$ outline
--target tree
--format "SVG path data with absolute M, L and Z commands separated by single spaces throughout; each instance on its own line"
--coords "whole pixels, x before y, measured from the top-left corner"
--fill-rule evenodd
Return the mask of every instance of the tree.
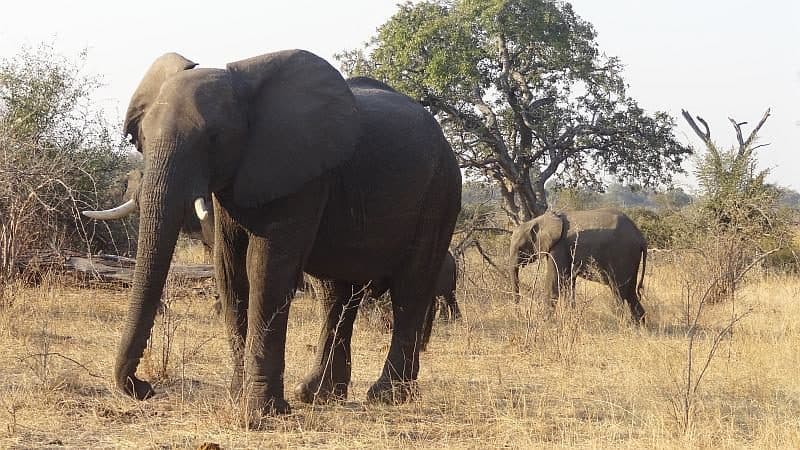
M 748 137 L 744 137 L 741 126 L 748 123 L 729 119 L 736 133 L 738 146 L 727 150 L 720 150 L 712 140 L 709 128 L 705 120 L 698 116 L 696 122 L 686 110 L 682 110 L 683 117 L 704 143 L 706 150 L 697 164 L 696 174 L 703 196 L 702 206 L 706 209 L 711 220 L 722 227 L 743 227 L 745 223 L 752 225 L 759 224 L 765 232 L 771 230 L 779 205 L 780 190 L 765 181 L 770 169 L 758 170 L 758 163 L 755 151 L 769 144 L 757 144 L 757 134 L 770 116 L 768 108 Z
M 99 246 L 110 247 L 115 243 L 114 235 L 125 234 L 120 224 L 102 225 L 96 230 L 84 223 L 78 211 L 86 206 L 111 205 L 116 201 L 113 197 L 115 181 L 131 166 L 122 137 L 116 130 L 120 127 L 110 125 L 101 111 L 91 106 L 90 95 L 99 85 L 97 78 L 84 74 L 80 66 L 85 54 L 76 62 L 59 55 L 48 44 L 34 48 L 25 48 L 13 57 L 0 60 L 0 280 L 15 275 L 20 255 L 38 250 L 67 248 L 93 250 Z
M 595 41 L 596 34 L 590 23 L 580 18 L 567 2 L 544 0 L 428 0 L 416 4 L 404 3 L 393 17 L 383 25 L 365 47 L 336 55 L 347 75 L 367 75 L 384 81 L 427 106 L 439 119 L 467 175 L 488 179 L 498 187 L 506 211 L 516 223 L 542 213 L 547 207 L 545 183 L 557 173 L 564 185 L 588 185 L 594 188 L 604 185 L 604 172 L 621 181 L 637 181 L 648 186 L 668 181 L 690 150 L 676 141 L 673 132 L 674 120 L 663 111 L 649 115 L 626 93 L 620 60 L 601 54 Z
M 698 163 L 696 173 L 702 195 L 698 203 L 700 213 L 693 227 L 698 248 L 702 250 L 711 268 L 717 272 L 715 286 L 717 290 L 714 294 L 714 299 L 723 299 L 733 296 L 738 284 L 749 270 L 762 260 L 780 265 L 788 261 L 794 262 L 793 234 L 789 226 L 790 221 L 779 203 L 780 191 L 774 186 L 765 182 L 769 169 L 758 170 L 756 150 L 768 144 L 757 144 L 758 133 L 771 114 L 769 108 L 745 139 L 741 127 L 747 123 L 729 119 L 735 131 L 738 145 L 726 150 L 720 150 L 713 141 L 707 122 L 698 116 L 696 120 L 684 109 L 682 115 L 707 148 Z

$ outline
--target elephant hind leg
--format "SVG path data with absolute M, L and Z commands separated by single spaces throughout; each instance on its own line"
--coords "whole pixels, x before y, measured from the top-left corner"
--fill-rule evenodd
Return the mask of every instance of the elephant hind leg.
M 364 295 L 363 286 L 347 282 L 321 281 L 319 296 L 323 307 L 326 311 L 326 320 L 319 339 L 315 365 L 300 384 L 296 386 L 294 391 L 297 398 L 305 403 L 326 402 L 331 399 L 346 399 L 351 375 L 351 342 L 353 327 L 359 305 Z
M 635 286 L 635 281 L 628 283 L 619 287 L 619 297 L 628 304 L 631 314 L 631 319 L 635 325 L 644 325 L 645 319 L 645 311 L 642 305 Z
M 368 391 L 368 400 L 389 403 L 401 403 L 411 399 L 419 369 L 419 353 L 423 348 L 432 323 L 432 316 L 435 312 L 433 291 L 435 280 L 421 271 L 405 274 L 391 287 L 392 308 L 394 320 L 390 348 L 380 377 Z
M 435 290 L 439 274 L 432 268 L 440 268 L 446 255 L 459 209 L 460 185 L 452 182 L 459 174 L 441 174 L 436 172 L 421 205 L 421 215 L 415 231 L 415 236 L 406 261 L 400 265 L 401 269 L 391 279 L 390 289 L 394 322 L 391 345 L 380 377 L 370 388 L 367 395 L 369 400 L 390 403 L 400 403 L 410 400 L 415 390 L 419 366 L 419 353 L 425 341 L 426 323 L 435 311 Z

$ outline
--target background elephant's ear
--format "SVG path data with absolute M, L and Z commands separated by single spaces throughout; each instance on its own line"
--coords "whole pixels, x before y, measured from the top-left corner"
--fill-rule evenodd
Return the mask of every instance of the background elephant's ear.
M 172 75 L 195 67 L 197 64 L 176 53 L 166 53 L 155 60 L 146 73 L 132 96 L 124 121 L 124 133 L 132 136 L 131 142 L 139 148 L 139 124 L 143 115 L 155 100 L 164 82 Z
M 561 238 L 563 230 L 563 222 L 561 218 L 551 212 L 547 212 L 535 219 L 535 225 L 532 230 L 535 233 L 537 249 L 540 252 L 549 252 L 553 247 Z
M 360 128 L 357 111 L 352 93 L 339 72 L 322 58 L 303 50 L 289 50 L 260 56 L 229 64 L 228 69 L 232 74 L 239 99 L 246 104 L 249 130 L 246 144 L 233 184 L 234 200 L 241 206 L 254 207 L 295 192 L 304 184 L 350 158 L 355 150 Z

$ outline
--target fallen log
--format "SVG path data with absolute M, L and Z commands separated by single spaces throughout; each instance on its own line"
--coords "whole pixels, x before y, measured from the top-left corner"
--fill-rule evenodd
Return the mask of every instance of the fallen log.
M 104 254 L 88 255 L 72 251 L 40 251 L 22 255 L 16 264 L 19 275 L 25 280 L 38 284 L 44 275 L 68 275 L 73 274 L 78 281 L 94 283 L 106 283 L 120 285 L 130 285 L 133 281 L 135 259 L 114 255 Z M 213 264 L 172 264 L 169 273 L 170 278 L 176 280 L 199 281 L 213 278 L 214 274 Z
M 94 255 L 90 257 L 74 256 L 67 257 L 63 265 L 65 269 L 85 274 L 100 281 L 119 282 L 126 284 L 132 284 L 135 264 L 135 259 L 112 255 Z M 171 264 L 169 276 L 176 279 L 193 280 L 202 280 L 214 277 L 214 265 L 206 264 L 187 265 L 183 264 Z

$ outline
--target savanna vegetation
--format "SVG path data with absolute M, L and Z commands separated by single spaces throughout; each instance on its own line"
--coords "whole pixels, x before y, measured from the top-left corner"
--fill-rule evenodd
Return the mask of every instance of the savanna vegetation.
M 758 131 L 769 126 L 770 111 L 751 124 L 731 120 L 731 130 L 710 130 L 700 115 L 682 114 L 702 144 L 691 149 L 674 136 L 675 117 L 643 110 L 625 91 L 621 60 L 601 53 L 592 26 L 566 3 L 534 0 L 432 0 L 404 4 L 365 47 L 340 54 L 343 72 L 378 77 L 431 108 L 441 122 L 465 172 L 461 214 L 451 247 L 460 261 L 457 294 L 463 316 L 458 322 L 436 322 L 429 348 L 422 356 L 418 399 L 398 407 L 364 402 L 367 388 L 380 371 L 390 341 L 381 307 L 361 309 L 354 328 L 351 397 L 343 403 L 314 406 L 292 401 L 293 413 L 268 419 L 263 431 L 242 430 L 226 388 L 230 375 L 228 344 L 220 318 L 212 311 L 214 284 L 170 278 L 140 370 L 159 393 L 144 403 L 117 393 L 111 382 L 114 353 L 125 315 L 127 290 L 54 273 L 26 276 L 19 263 L 38 253 L 65 252 L 135 254 L 136 221 L 99 223 L 80 218 L 80 209 L 114 206 L 122 195 L 124 175 L 136 163 L 118 129 L 90 100 L 100 80 L 82 71 L 81 60 L 61 57 L 49 46 L 26 49 L 0 62 L 0 341 L 0 447 L 293 448 L 571 448 L 800 447 L 800 280 L 797 255 L 798 193 L 769 183 L 769 171 L 760 167 Z M 507 273 L 508 229 L 544 211 L 607 207 L 621 208 L 636 222 L 651 244 L 642 297 L 648 320 L 643 327 L 631 326 L 626 310 L 601 284 L 578 280 L 574 307 L 562 301 L 553 309 L 545 306 L 541 269 L 534 264 L 522 271 L 523 299 L 514 304 Z M 312 294 L 302 292 L 292 305 L 286 356 L 287 386 L 300 380 L 313 358 L 322 312 Z M 206 262 L 202 244 L 183 238 L 175 258 L 184 263 Z M 671 178 L 693 152 L 697 187 L 675 187 Z M 710 133 L 735 133 L 737 146 L 720 149 Z

